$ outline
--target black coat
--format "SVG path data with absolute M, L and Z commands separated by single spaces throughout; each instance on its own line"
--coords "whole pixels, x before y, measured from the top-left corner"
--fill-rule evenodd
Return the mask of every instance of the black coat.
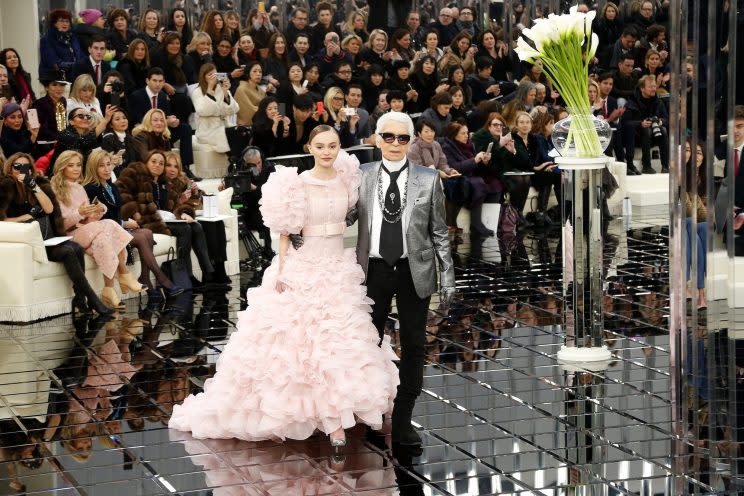
M 379 1 L 369 2 L 369 10 L 368 31 L 375 29 L 382 29 L 389 32 L 389 27 L 397 28 L 404 26 L 408 14 L 412 8 L 412 2 L 408 0 L 377 0 Z M 392 3 L 394 13 L 397 21 L 395 26 L 388 26 L 388 3 Z
M 132 126 L 136 123 L 141 123 L 144 116 L 152 107 L 152 103 L 145 88 L 137 90 L 130 95 L 128 99 L 129 113 L 129 121 Z M 157 96 L 157 108 L 162 109 L 166 116 L 173 115 L 172 108 L 170 99 L 164 91 L 160 91 Z
M 657 117 L 661 119 L 664 127 L 668 129 L 669 124 L 667 108 L 659 97 L 655 95 L 651 98 L 645 98 L 641 95 L 640 90 L 637 89 L 633 98 L 629 99 L 625 107 L 626 110 L 621 119 L 623 126 L 635 127 L 639 127 L 642 121 L 648 118 Z
M 121 196 L 118 188 L 110 179 L 109 182 L 113 199 L 102 185 L 91 183 L 84 186 L 84 188 L 91 203 L 95 197 L 96 198 L 107 207 L 107 211 L 103 215 L 102 219 L 107 219 L 112 220 L 118 223 L 122 220 L 120 214 L 122 202 Z
M 44 96 L 33 103 L 31 108 L 36 108 L 41 127 L 36 141 L 53 141 L 57 140 L 59 133 L 56 117 L 55 105 L 49 96 Z M 66 108 L 66 100 L 63 96 L 59 103 L 64 110 L 65 122 L 67 113 Z
M 122 60 L 127 54 L 129 45 L 134 39 L 138 38 L 137 32 L 132 29 L 128 29 L 124 38 L 119 32 L 112 29 L 108 31 L 107 38 L 108 46 L 112 49 L 116 51 L 115 58 L 117 60 Z M 152 54 L 150 54 L 151 58 Z
M 84 172 L 88 157 L 91 151 L 99 146 L 99 140 L 95 134 L 95 130 L 91 130 L 85 134 L 80 135 L 72 125 L 68 125 L 66 129 L 59 134 L 56 146 L 48 167 L 46 173 L 47 177 L 52 177 L 54 169 L 55 162 L 61 153 L 68 150 L 75 150 L 81 153 L 83 157 L 83 170 Z
M 19 131 L 13 130 L 7 126 L 3 126 L 2 131 L 0 131 L 0 146 L 6 158 L 9 157 L 15 153 L 27 153 L 35 156 L 36 147 L 35 143 L 31 142 L 31 138 L 30 131 L 23 125 Z
M 87 53 L 87 49 L 91 43 L 91 39 L 95 36 L 100 36 L 106 39 L 106 32 L 103 28 L 83 23 L 78 24 L 73 24 L 73 31 L 76 35 L 81 49 L 84 53 Z
M 89 57 L 85 57 L 75 63 L 73 71 L 75 79 L 76 78 L 81 75 L 86 74 L 90 75 L 96 85 L 100 83 L 96 80 L 95 73 L 95 69 Z M 100 74 L 101 82 L 104 82 L 104 75 L 111 70 L 110 63 L 101 60 L 100 65 Z
M 143 63 L 139 64 L 128 58 L 124 58 L 118 62 L 116 70 L 122 74 L 125 85 L 125 92 L 129 94 L 138 89 L 144 88 L 146 84 L 146 76 L 150 67 Z

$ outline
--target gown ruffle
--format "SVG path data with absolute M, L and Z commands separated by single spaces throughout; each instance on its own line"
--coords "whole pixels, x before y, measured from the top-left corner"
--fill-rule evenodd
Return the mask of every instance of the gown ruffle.
M 248 308 L 239 314 L 237 327 L 218 360 L 216 375 L 205 382 L 205 392 L 187 397 L 183 405 L 175 405 L 169 427 L 190 432 L 197 438 L 236 438 L 252 441 L 271 439 L 306 439 L 316 430 L 328 433 L 363 422 L 376 429 L 381 427 L 383 414 L 391 410 L 399 379 L 393 360 L 397 360 L 387 336 L 379 346 L 379 337 L 370 315 L 372 300 L 366 296 L 363 269 L 357 264 L 354 249 L 325 250 L 308 240 L 299 250 L 289 248 L 281 279 L 289 288 L 280 294 L 277 290 L 278 256 L 265 272 L 261 286 L 248 290 Z M 299 177 L 294 169 L 285 169 L 273 174 L 263 189 L 264 201 L 261 208 L 267 226 L 283 233 L 299 232 L 303 225 L 313 225 L 314 209 L 303 183 L 314 181 L 305 174 Z M 358 163 L 346 156 L 340 156 L 335 193 L 358 185 Z M 347 202 L 329 202 L 338 209 L 333 220 L 342 221 L 348 206 Z M 343 194 L 343 198 L 350 200 L 355 191 Z

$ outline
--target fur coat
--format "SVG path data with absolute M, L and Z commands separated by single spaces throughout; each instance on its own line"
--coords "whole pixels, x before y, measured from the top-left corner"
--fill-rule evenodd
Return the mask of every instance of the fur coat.
M 166 209 L 174 213 L 176 218 L 180 218 L 181 214 L 185 213 L 193 218 L 196 218 L 196 210 L 200 208 L 202 192 L 200 189 L 196 195 L 192 195 L 190 199 L 182 203 L 180 201 L 181 194 L 188 189 L 188 179 L 182 174 L 180 177 L 167 181 L 168 200 Z
M 19 184 L 17 180 L 11 176 L 4 175 L 0 174 L 0 221 L 6 220 L 8 214 L 8 210 L 13 203 L 20 204 Z M 50 181 L 46 177 L 38 176 L 36 181 L 41 190 L 49 197 L 53 204 L 53 212 L 50 214 L 53 227 L 57 235 L 61 236 L 65 235 L 64 221 L 55 195 L 52 189 Z M 33 193 L 28 193 L 33 199 L 31 202 L 32 206 L 37 204 Z
M 148 170 L 146 165 L 139 162 L 129 164 L 121 173 L 116 183 L 122 199 L 121 212 L 121 218 L 126 220 L 131 218 L 139 223 L 140 227 L 148 229 L 155 233 L 170 235 L 170 232 L 158 213 L 158 207 L 153 194 L 152 177 Z M 165 185 L 159 182 L 159 190 L 166 194 Z

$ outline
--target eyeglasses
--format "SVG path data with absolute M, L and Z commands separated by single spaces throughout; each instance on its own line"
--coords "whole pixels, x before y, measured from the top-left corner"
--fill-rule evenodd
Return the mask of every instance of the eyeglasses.
M 93 118 L 94 117 L 90 114 L 76 114 L 72 119 L 79 118 L 86 120 L 89 120 Z
M 464 11 L 459 14 L 462 16 L 472 16 L 473 14 L 473 13 L 468 11 Z
M 344 99 L 345 98 L 339 96 L 337 97 L 332 97 L 333 101 L 343 101 Z
M 446 18 L 450 18 L 453 16 L 446 14 L 439 14 L 439 17 Z
M 490 125 L 491 127 L 502 128 L 505 126 L 502 123 L 498 122 L 492 122 Z
M 337 72 L 339 74 L 352 74 L 352 71 L 350 70 L 342 70 Z
M 390 144 L 397 140 L 398 143 L 402 145 L 409 143 L 411 136 L 408 134 L 395 135 L 394 133 L 381 133 L 380 135 L 384 142 Z

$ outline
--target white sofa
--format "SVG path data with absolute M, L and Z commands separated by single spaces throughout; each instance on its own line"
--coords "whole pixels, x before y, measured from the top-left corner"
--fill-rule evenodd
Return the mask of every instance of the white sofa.
M 70 312 L 73 293 L 71 283 L 61 263 L 48 261 L 38 224 L 25 224 L 0 222 L 0 258 L 2 265 L 0 272 L 0 322 L 29 322 Z M 220 195 L 220 213 L 229 216 L 224 221 L 226 231 L 227 249 L 226 274 L 231 275 L 239 273 L 239 243 L 237 211 L 228 208 L 231 189 Z M 167 259 L 169 248 L 176 248 L 175 237 L 158 234 L 154 234 L 156 244 L 154 253 L 159 264 Z M 103 277 L 93 258 L 86 254 L 85 259 L 86 276 L 92 287 L 99 293 L 103 285 Z M 129 268 L 137 278 L 140 273 L 140 263 L 135 250 L 135 264 Z M 198 262 L 192 253 L 192 263 L 194 273 L 198 278 L 201 274 Z

